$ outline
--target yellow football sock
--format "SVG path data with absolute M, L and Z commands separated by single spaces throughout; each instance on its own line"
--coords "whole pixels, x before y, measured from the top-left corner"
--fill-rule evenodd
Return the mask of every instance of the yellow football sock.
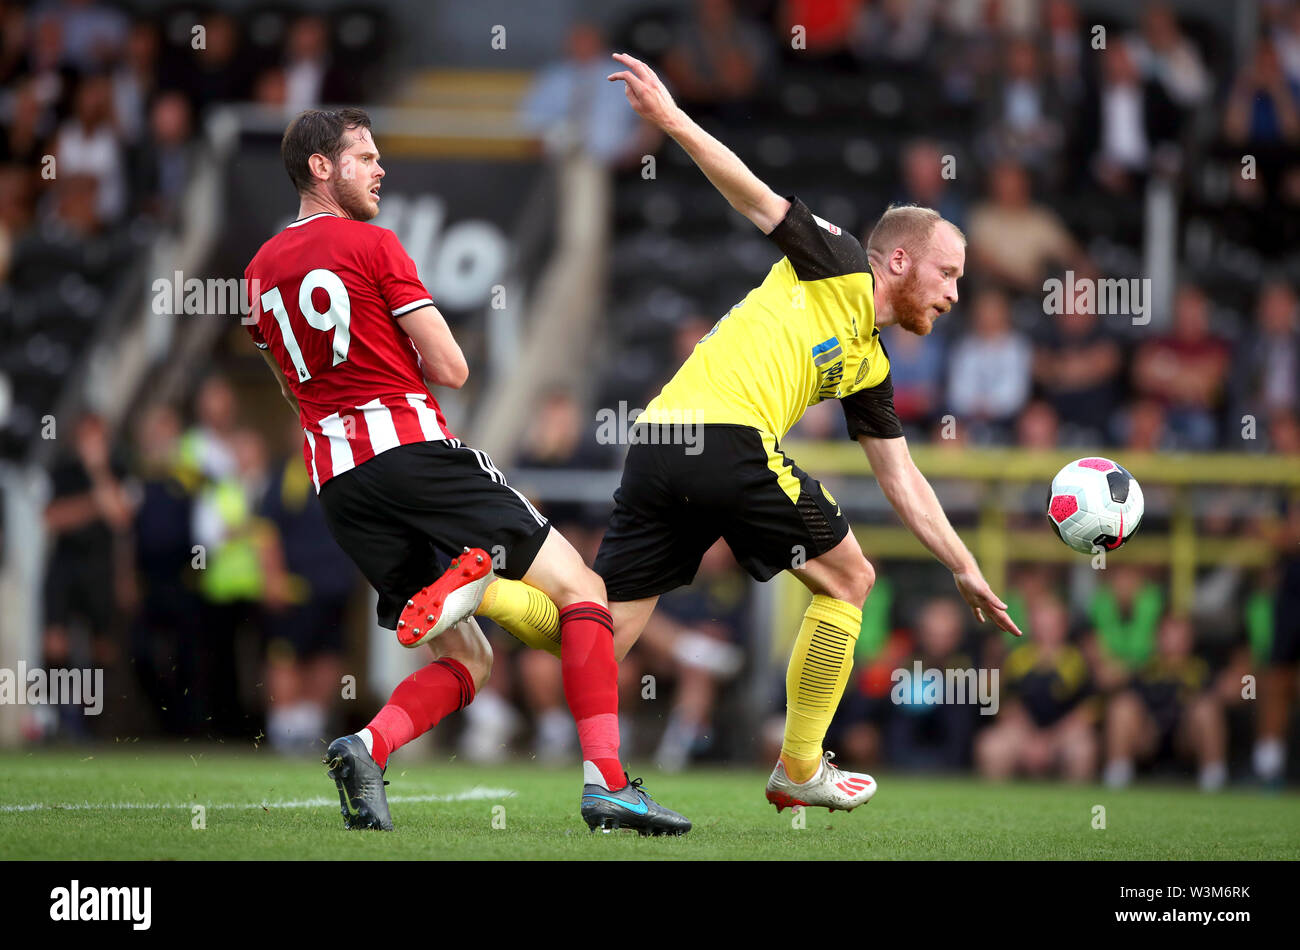
M 822 752 L 822 742 L 845 688 L 852 668 L 854 648 L 861 628 L 861 610 L 849 603 L 825 595 L 815 595 L 805 614 L 792 653 L 787 672 L 787 716 L 781 756 L 791 781 L 803 783 L 815 774 Z
M 486 590 L 476 615 L 492 620 L 527 646 L 548 651 L 558 657 L 560 653 L 560 627 L 558 609 L 548 596 L 539 590 L 520 581 L 498 578 Z

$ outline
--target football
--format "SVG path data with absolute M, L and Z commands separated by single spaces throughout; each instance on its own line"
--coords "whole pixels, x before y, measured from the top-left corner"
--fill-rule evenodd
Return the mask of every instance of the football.
M 1130 472 L 1114 461 L 1098 457 L 1076 459 L 1063 467 L 1053 479 L 1048 502 L 1047 515 L 1054 531 L 1072 549 L 1086 554 L 1119 549 L 1137 531 L 1144 513 L 1144 501 L 1141 488 Z

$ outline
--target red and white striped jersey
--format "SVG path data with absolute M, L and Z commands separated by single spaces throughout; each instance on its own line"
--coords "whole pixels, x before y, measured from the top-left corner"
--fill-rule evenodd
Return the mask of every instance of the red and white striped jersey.
M 423 379 L 418 351 L 395 319 L 433 303 L 412 262 L 391 230 L 324 212 L 295 221 L 263 245 L 245 270 L 251 309 L 244 322 L 255 344 L 273 354 L 300 406 L 300 422 L 305 432 L 304 459 L 318 493 L 326 481 L 397 445 L 452 438 L 439 405 Z

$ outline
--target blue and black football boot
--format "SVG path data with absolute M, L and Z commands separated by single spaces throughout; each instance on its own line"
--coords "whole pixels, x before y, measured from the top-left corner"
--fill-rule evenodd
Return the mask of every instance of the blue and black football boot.
M 641 836 L 680 835 L 687 833 L 692 827 L 691 822 L 683 816 L 656 803 L 644 790 L 641 777 L 630 781 L 622 789 L 610 791 L 597 769 L 588 765 L 584 770 L 585 782 L 581 798 L 581 815 L 591 831 L 599 829 L 604 833 L 620 829 L 635 829 Z

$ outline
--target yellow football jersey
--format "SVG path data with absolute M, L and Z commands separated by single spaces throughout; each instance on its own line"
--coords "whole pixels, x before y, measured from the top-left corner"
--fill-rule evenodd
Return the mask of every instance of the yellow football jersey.
M 888 357 L 875 326 L 872 274 L 865 249 L 856 238 L 811 213 L 803 202 L 793 197 L 788 214 L 769 236 L 786 255 L 772 267 L 763 283 L 732 308 L 695 347 L 691 355 L 648 407 L 641 420 L 654 424 L 741 424 L 782 439 L 810 406 L 832 397 L 842 400 L 851 438 L 864 434 L 887 439 L 903 435 L 893 407 Z

